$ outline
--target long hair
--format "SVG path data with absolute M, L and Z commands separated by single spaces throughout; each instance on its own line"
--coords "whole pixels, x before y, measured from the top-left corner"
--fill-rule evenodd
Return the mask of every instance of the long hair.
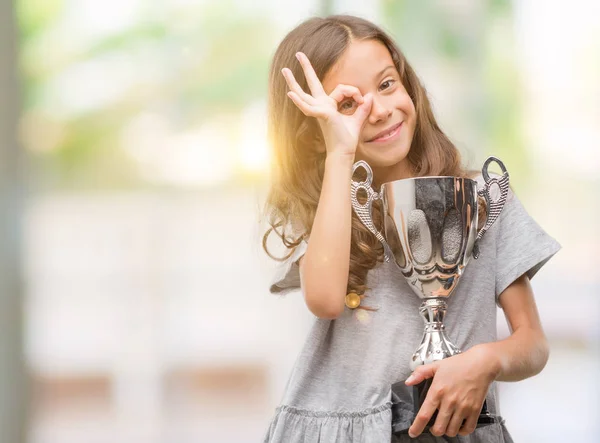
M 324 18 L 314 17 L 307 19 L 287 34 L 277 48 L 270 66 L 268 100 L 268 136 L 272 151 L 272 181 L 264 209 L 270 226 L 263 236 L 263 248 L 271 258 L 282 261 L 288 259 L 302 240 L 310 236 L 322 186 L 326 154 L 321 130 L 316 118 L 304 115 L 287 96 L 288 85 L 280 71 L 288 66 L 304 91 L 310 91 L 301 66 L 294 55 L 299 51 L 305 53 L 321 82 L 353 41 L 375 40 L 385 45 L 400 76 L 401 81 L 412 100 L 416 111 L 416 125 L 408 157 L 413 177 L 433 175 L 467 176 L 467 171 L 463 169 L 459 151 L 438 126 L 424 87 L 401 51 L 389 35 L 370 21 L 351 15 L 333 15 Z M 353 212 L 352 214 L 350 265 L 347 291 L 363 295 L 367 291 L 366 277 L 369 270 L 383 260 L 383 247 L 373 234 L 368 231 Z M 275 257 L 269 251 L 266 240 L 273 231 L 291 252 L 283 257 Z M 375 225 L 382 227 L 381 204 L 373 212 Z

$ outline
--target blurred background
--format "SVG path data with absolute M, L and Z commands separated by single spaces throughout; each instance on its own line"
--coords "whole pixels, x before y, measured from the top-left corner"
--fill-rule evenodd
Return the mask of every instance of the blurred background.
M 266 139 L 266 90 L 270 58 L 286 33 L 309 16 L 350 12 L 375 21 L 394 36 L 428 89 L 439 122 L 473 168 L 480 168 L 487 155 L 495 154 L 507 164 L 513 186 L 532 217 L 564 247 L 532 281 L 543 323 L 551 343 L 551 359 L 542 374 L 518 383 L 501 383 L 501 411 L 516 442 L 591 441 L 600 431 L 600 325 L 600 275 L 598 271 L 600 196 L 600 3 L 594 0 L 549 1 L 517 0 L 405 1 L 143 0 L 0 0 L 0 443 L 214 443 L 261 441 L 313 319 L 298 292 L 282 298 L 268 294 L 269 282 L 280 265 L 267 258 L 260 247 L 265 225 L 259 214 L 268 184 L 269 151 Z M 504 316 L 499 312 L 498 328 L 502 337 L 509 335 Z

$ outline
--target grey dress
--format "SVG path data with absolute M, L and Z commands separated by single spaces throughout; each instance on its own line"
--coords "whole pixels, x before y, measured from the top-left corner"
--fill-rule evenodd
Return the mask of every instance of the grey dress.
M 391 385 L 404 380 L 410 375 L 409 360 L 423 336 L 424 323 L 418 312 L 420 300 L 409 287 L 399 270 L 390 262 L 383 262 L 368 272 L 367 283 L 371 289 L 362 303 L 379 310 L 371 311 L 346 308 L 342 315 L 334 320 L 316 318 L 290 375 L 282 398 L 266 431 L 263 443 L 371 443 L 415 441 L 422 442 L 466 442 L 507 443 L 512 441 L 504 421 L 476 429 L 471 435 L 452 438 L 422 434 L 415 440 L 406 435 L 397 438 L 391 433 L 392 413 Z M 531 278 L 561 247 L 558 242 L 546 233 L 529 215 L 511 189 L 503 213 L 481 241 L 481 254 L 478 260 L 471 259 L 449 304 L 445 322 L 450 340 L 464 351 L 477 344 L 497 340 L 496 321 L 498 297 L 512 282 L 525 273 Z M 284 294 L 300 287 L 298 260 L 305 252 L 307 244 L 303 242 L 283 266 L 270 287 L 271 293 Z M 496 382 L 492 382 L 487 395 L 487 404 L 490 414 L 500 415 Z M 476 180 L 483 185 L 480 175 Z

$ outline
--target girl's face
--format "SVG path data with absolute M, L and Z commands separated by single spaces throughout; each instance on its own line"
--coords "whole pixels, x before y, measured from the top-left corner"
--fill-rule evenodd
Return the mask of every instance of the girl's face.
M 403 85 L 386 46 L 375 40 L 354 41 L 324 78 L 322 83 L 326 93 L 330 94 L 338 84 L 352 85 L 358 88 L 363 96 L 370 91 L 373 95 L 373 104 L 369 115 L 364 123 L 357 148 L 355 160 L 364 160 L 372 167 L 377 182 L 381 183 L 409 176 L 409 172 L 407 156 L 412 142 L 416 121 L 416 114 L 414 105 Z M 347 98 L 348 103 L 344 102 L 340 103 L 340 112 L 352 114 L 356 109 L 356 104 L 352 98 Z M 375 137 L 396 127 L 400 123 L 399 132 L 387 139 L 383 136 L 377 139 Z

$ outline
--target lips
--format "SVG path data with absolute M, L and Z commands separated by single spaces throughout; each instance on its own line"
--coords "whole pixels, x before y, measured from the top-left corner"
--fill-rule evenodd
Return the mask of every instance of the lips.
M 367 140 L 367 142 L 371 142 L 378 138 L 391 132 L 398 128 L 402 123 L 403 122 L 400 122 L 378 133 L 373 137 L 371 139 Z

